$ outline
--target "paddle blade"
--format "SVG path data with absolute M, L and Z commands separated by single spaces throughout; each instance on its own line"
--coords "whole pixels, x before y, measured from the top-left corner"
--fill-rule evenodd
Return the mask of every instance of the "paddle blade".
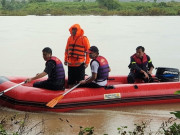
M 62 96 L 59 96 L 53 99 L 49 102 L 45 105 L 52 108 L 64 97 L 64 95 L 60 95 Z

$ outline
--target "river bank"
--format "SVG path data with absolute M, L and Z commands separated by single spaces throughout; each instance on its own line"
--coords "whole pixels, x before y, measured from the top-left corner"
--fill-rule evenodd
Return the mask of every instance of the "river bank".
M 49 2 L 43 1 L 43 2 L 39 0 L 33 1 L 32 0 L 28 2 L 26 1 L 18 2 L 20 1 L 8 1 L 4 0 L 1 2 L 0 9 L 0 15 L 3 16 L 19 16 L 34 15 L 38 15 L 42 16 L 46 15 L 59 16 L 66 15 L 70 16 L 75 15 L 88 15 L 115 16 L 166 16 L 176 16 L 180 15 L 180 2 L 163 2 L 159 3 L 149 2 L 120 2 L 110 5 L 106 5 L 101 3 L 95 2 Z
M 125 107 L 100 109 L 92 110 L 94 109 L 80 110 L 74 111 L 66 113 L 46 113 L 48 112 L 38 113 L 34 112 L 34 113 L 13 110 L 5 108 L 0 107 L 1 116 L 0 121 L 2 126 L 0 129 L 0 133 L 4 133 L 4 135 L 10 135 L 8 134 L 17 135 L 26 135 L 24 134 L 32 135 L 36 135 L 40 134 L 47 135 L 51 134 L 56 135 L 56 134 L 61 135 L 67 135 L 71 134 L 78 135 L 85 135 L 85 131 L 93 130 L 93 132 L 88 135 L 98 135 L 102 134 L 107 135 L 119 135 L 125 131 L 127 132 L 123 135 L 130 135 L 130 132 L 142 133 L 146 134 L 159 135 L 166 135 L 165 131 L 176 131 L 172 128 L 171 129 L 168 127 L 174 127 L 172 126 L 175 122 L 179 126 L 180 120 L 175 118 L 170 112 L 176 110 L 174 109 L 179 107 L 179 103 L 174 103 L 176 104 L 172 104 L 141 106 Z M 80 134 L 80 130 L 84 130 L 84 134 Z M 176 127 L 177 129 L 178 132 L 179 127 Z M 168 109 L 167 105 L 170 106 Z

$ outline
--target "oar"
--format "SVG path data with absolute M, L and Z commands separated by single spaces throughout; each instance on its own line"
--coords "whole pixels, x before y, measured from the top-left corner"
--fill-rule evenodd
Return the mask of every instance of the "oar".
M 13 89 L 14 88 L 15 88 L 27 82 L 25 81 L 22 82 L 9 88 L 1 92 L 0 91 L 0 96 L 1 96 L 5 93 Z
M 80 85 L 80 83 L 79 83 L 73 87 L 61 95 L 53 99 L 46 104 L 46 106 L 53 108 L 63 97 L 74 89 Z

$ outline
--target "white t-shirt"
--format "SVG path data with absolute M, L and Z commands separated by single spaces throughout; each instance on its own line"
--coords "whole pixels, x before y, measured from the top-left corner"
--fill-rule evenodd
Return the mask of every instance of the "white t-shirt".
M 93 61 L 91 64 L 91 72 L 94 73 L 98 73 L 99 63 L 97 61 Z M 105 86 L 107 84 L 107 80 L 100 82 L 93 81 L 93 83 L 95 83 L 101 86 Z

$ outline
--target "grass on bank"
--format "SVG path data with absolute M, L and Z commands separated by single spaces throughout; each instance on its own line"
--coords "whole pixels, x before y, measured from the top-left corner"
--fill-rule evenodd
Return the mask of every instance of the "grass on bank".
M 12 0 L 11 1 L 1 0 L 0 9 L 0 15 L 13 15 L 17 16 L 32 15 L 48 15 L 46 14 L 53 15 L 101 15 L 108 16 L 112 15 L 127 16 L 138 16 L 169 15 L 174 15 L 172 16 L 180 15 L 180 2 L 166 2 L 168 3 L 163 2 L 159 3 L 147 2 L 118 2 L 118 4 L 116 7 L 112 8 L 107 5 L 103 5 L 97 2 L 28 2 L 24 1 L 20 2 Z M 5 1 L 4 3 L 1 1 Z
M 1 116 L 0 121 L 0 135 L 21 135 L 36 134 L 34 135 L 46 134 L 49 132 L 45 129 L 46 125 L 50 119 L 42 119 L 42 121 L 36 122 L 32 124 L 34 125 L 29 126 L 29 123 L 31 123 L 30 114 L 25 112 L 24 117 L 20 118 L 21 114 L 15 113 L 17 114 L 15 114 L 11 116 Z M 159 127 L 157 131 L 153 132 L 151 130 L 150 124 L 152 120 L 144 121 L 143 122 L 134 124 L 134 128 L 133 129 L 129 129 L 128 126 L 119 126 L 117 129 L 117 134 L 122 135 L 180 135 L 180 124 L 176 123 L 177 119 L 180 118 L 180 117 L 174 118 L 173 119 L 172 117 L 167 120 L 163 122 L 162 123 Z M 92 135 L 96 134 L 96 130 L 98 130 L 94 127 L 84 127 L 80 126 L 79 133 L 76 134 L 79 135 Z M 71 125 L 71 123 L 69 120 L 60 118 L 58 118 L 56 119 L 60 121 L 58 122 L 64 122 L 64 124 L 68 124 L 71 129 L 78 126 Z M 178 112 L 171 112 L 172 114 L 180 115 L 180 114 L 179 110 Z M 109 134 L 101 133 L 104 135 L 108 135 Z M 122 125 L 122 123 L 118 123 L 121 125 Z
M 50 119 L 43 119 L 42 117 L 42 121 L 36 123 L 32 126 L 30 126 L 28 125 L 30 118 L 28 113 L 25 113 L 23 118 L 18 118 L 19 113 L 17 113 L 11 116 L 1 116 L 0 119 L 0 135 L 24 135 L 31 134 L 34 130 L 37 132 L 35 134 L 37 135 L 46 133 L 45 132 L 45 124 L 49 122 L 47 121 Z M 170 112 L 170 114 L 172 114 L 176 117 L 174 118 L 172 117 L 167 120 L 162 122 L 162 123 L 158 129 L 155 133 L 151 131 L 151 129 L 150 124 L 151 120 L 145 121 L 141 121 L 143 122 L 136 124 L 135 122 L 134 127 L 135 125 L 134 129 L 129 130 L 127 126 L 121 126 L 117 128 L 117 133 L 121 135 L 154 135 L 152 134 L 159 135 L 180 135 L 180 124 L 176 123 L 177 120 L 180 119 L 180 111 L 176 111 L 174 112 Z M 81 125 L 80 128 L 78 135 L 93 135 L 95 131 L 95 128 L 93 127 L 87 127 L 83 128 Z M 68 124 L 70 128 L 73 128 L 74 127 L 68 119 L 64 120 L 61 118 L 56 118 L 61 122 L 66 122 L 66 124 Z M 173 94 L 180 94 L 180 91 L 177 91 Z M 36 128 L 38 127 L 39 130 L 35 130 Z M 103 135 L 107 135 L 109 134 L 105 134 Z

